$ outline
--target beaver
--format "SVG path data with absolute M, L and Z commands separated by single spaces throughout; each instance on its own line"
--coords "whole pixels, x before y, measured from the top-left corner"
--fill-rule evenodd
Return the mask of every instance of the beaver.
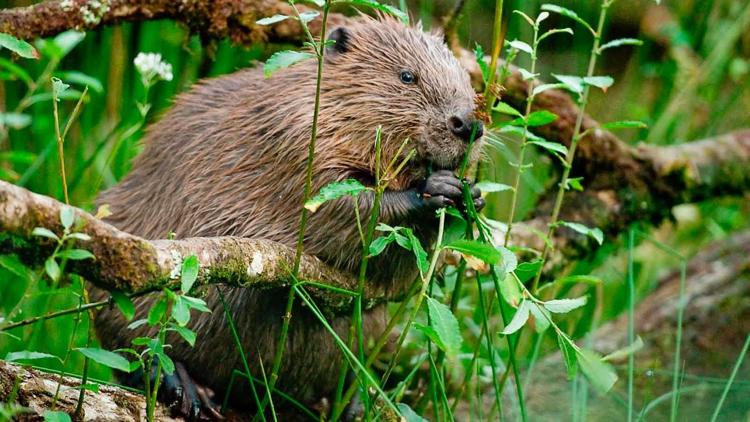
M 222 77 L 200 81 L 187 92 L 179 95 L 170 110 L 146 131 L 144 148 L 128 177 L 99 196 L 98 204 L 109 204 L 112 214 L 106 220 L 120 229 L 147 238 L 164 238 L 170 231 L 178 237 L 227 236 L 268 239 L 295 247 L 303 200 L 309 140 L 313 121 L 317 61 L 309 59 L 264 78 L 262 69 L 245 69 Z M 390 162 L 405 139 L 416 152 L 404 170 L 390 184 L 382 197 L 379 222 L 412 228 L 425 247 L 436 239 L 436 209 L 461 203 L 463 185 L 455 173 L 466 153 L 469 140 L 482 137 L 482 124 L 475 116 L 475 94 L 467 74 L 446 46 L 441 36 L 384 16 L 360 17 L 345 26 L 333 29 L 327 38 L 336 42 L 326 48 L 320 96 L 320 114 L 312 185 L 314 193 L 330 182 L 354 178 L 371 187 L 375 183 L 375 128 L 382 127 L 382 162 Z M 334 393 L 343 357 L 332 337 L 307 308 L 298 305 L 293 311 L 276 388 L 304 403 L 313 403 Z M 206 301 L 212 312 L 194 316 L 189 325 L 199 334 L 194 347 L 170 336 L 171 355 L 194 381 L 223 395 L 234 369 L 243 368 L 216 287 L 207 287 Z M 256 290 L 224 287 L 225 297 L 254 376 L 261 378 L 259 359 L 267 372 L 272 366 L 289 289 Z M 357 274 L 362 257 L 352 198 L 344 198 L 324 204 L 310 216 L 304 239 L 304 251 L 341 270 Z M 401 292 L 414 281 L 418 271 L 411 253 L 394 245 L 369 262 L 367 280 Z M 129 347 L 131 338 L 146 334 L 146 328 L 131 330 L 117 310 L 103 309 L 94 320 L 104 346 L 112 349 Z M 385 326 L 385 307 L 379 306 L 364 313 L 364 332 L 370 338 L 380 336 Z M 352 314 L 334 316 L 329 323 L 341 338 L 346 338 Z M 253 402 L 249 386 L 235 383 L 231 396 L 240 404 Z M 360 217 L 366 222 L 375 194 L 369 190 L 359 196 Z M 144 317 L 155 298 L 149 295 L 135 300 L 138 316 Z M 472 188 L 475 207 L 484 205 L 479 191 Z M 476 160 L 480 148 L 474 148 L 470 161 Z

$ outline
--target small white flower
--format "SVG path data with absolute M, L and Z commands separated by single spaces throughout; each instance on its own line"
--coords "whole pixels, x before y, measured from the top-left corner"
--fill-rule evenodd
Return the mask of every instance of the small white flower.
M 177 279 L 181 274 L 183 258 L 179 251 L 174 250 L 170 250 L 171 256 L 175 264 L 170 273 L 170 279 Z
M 67 12 L 71 11 L 73 9 L 74 5 L 73 0 L 62 0 L 61 2 L 60 0 L 60 5 L 61 9 Z
M 110 7 L 109 0 L 90 0 L 80 8 L 81 14 L 85 23 L 90 24 L 98 24 L 103 16 L 109 11 Z M 71 3 L 69 4 L 72 8 L 72 1 L 68 0 L 63 0 Z M 65 6 L 61 5 L 65 11 Z
M 157 53 L 144 53 L 142 52 L 138 54 L 134 60 L 134 65 L 145 81 L 151 82 L 155 79 L 169 81 L 173 80 L 172 65 L 162 60 L 161 54 Z

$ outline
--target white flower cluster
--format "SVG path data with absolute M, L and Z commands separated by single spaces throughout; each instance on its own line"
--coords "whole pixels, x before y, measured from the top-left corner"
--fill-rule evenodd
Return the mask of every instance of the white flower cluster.
M 134 65 L 145 81 L 152 82 L 154 78 L 169 81 L 173 80 L 172 65 L 162 60 L 161 54 L 157 53 L 146 53 L 140 52 L 134 60 Z
M 90 24 L 98 24 L 105 13 L 109 12 L 110 5 L 109 0 L 90 0 L 81 7 L 81 11 L 82 17 L 85 23 Z
M 60 6 L 62 9 L 64 11 L 68 12 L 72 10 L 74 6 L 74 4 L 73 0 L 64 0 L 60 1 Z

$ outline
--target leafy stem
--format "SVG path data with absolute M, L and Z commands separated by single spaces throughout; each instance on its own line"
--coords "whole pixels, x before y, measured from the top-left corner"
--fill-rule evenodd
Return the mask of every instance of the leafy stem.
M 590 84 L 584 84 L 579 108 L 579 112 L 575 124 L 570 146 L 565 157 L 563 171 L 556 196 L 551 217 L 548 226 L 546 237 L 550 242 L 546 242 L 542 252 L 541 264 L 535 276 L 532 286 L 532 291 L 537 291 L 544 266 L 548 258 L 551 248 L 550 244 L 556 229 L 560 211 L 565 193 L 568 187 L 570 173 L 577 146 L 581 138 L 581 131 L 584 115 L 590 92 Z M 593 77 L 598 56 L 600 53 L 599 48 L 605 21 L 608 9 L 614 0 L 603 0 L 596 31 L 594 33 L 594 40 L 590 55 L 587 73 L 587 77 Z

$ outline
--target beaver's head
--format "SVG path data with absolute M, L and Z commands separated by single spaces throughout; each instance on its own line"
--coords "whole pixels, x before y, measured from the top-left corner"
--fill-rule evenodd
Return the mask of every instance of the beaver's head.
M 416 161 L 430 165 L 436 169 L 455 169 L 460 165 L 472 135 L 477 142 L 483 134 L 482 123 L 474 116 L 476 93 L 471 86 L 469 76 L 446 46 L 441 36 L 423 32 L 420 27 L 407 26 L 391 18 L 381 17 L 377 19 L 365 17 L 355 24 L 334 29 L 327 38 L 336 42 L 326 50 L 326 61 L 324 69 L 324 106 L 336 115 L 331 116 L 344 126 L 365 129 L 372 135 L 377 126 L 381 126 L 387 147 L 398 145 L 406 138 L 410 139 L 410 149 L 416 149 Z M 363 141 L 372 142 L 373 136 Z

